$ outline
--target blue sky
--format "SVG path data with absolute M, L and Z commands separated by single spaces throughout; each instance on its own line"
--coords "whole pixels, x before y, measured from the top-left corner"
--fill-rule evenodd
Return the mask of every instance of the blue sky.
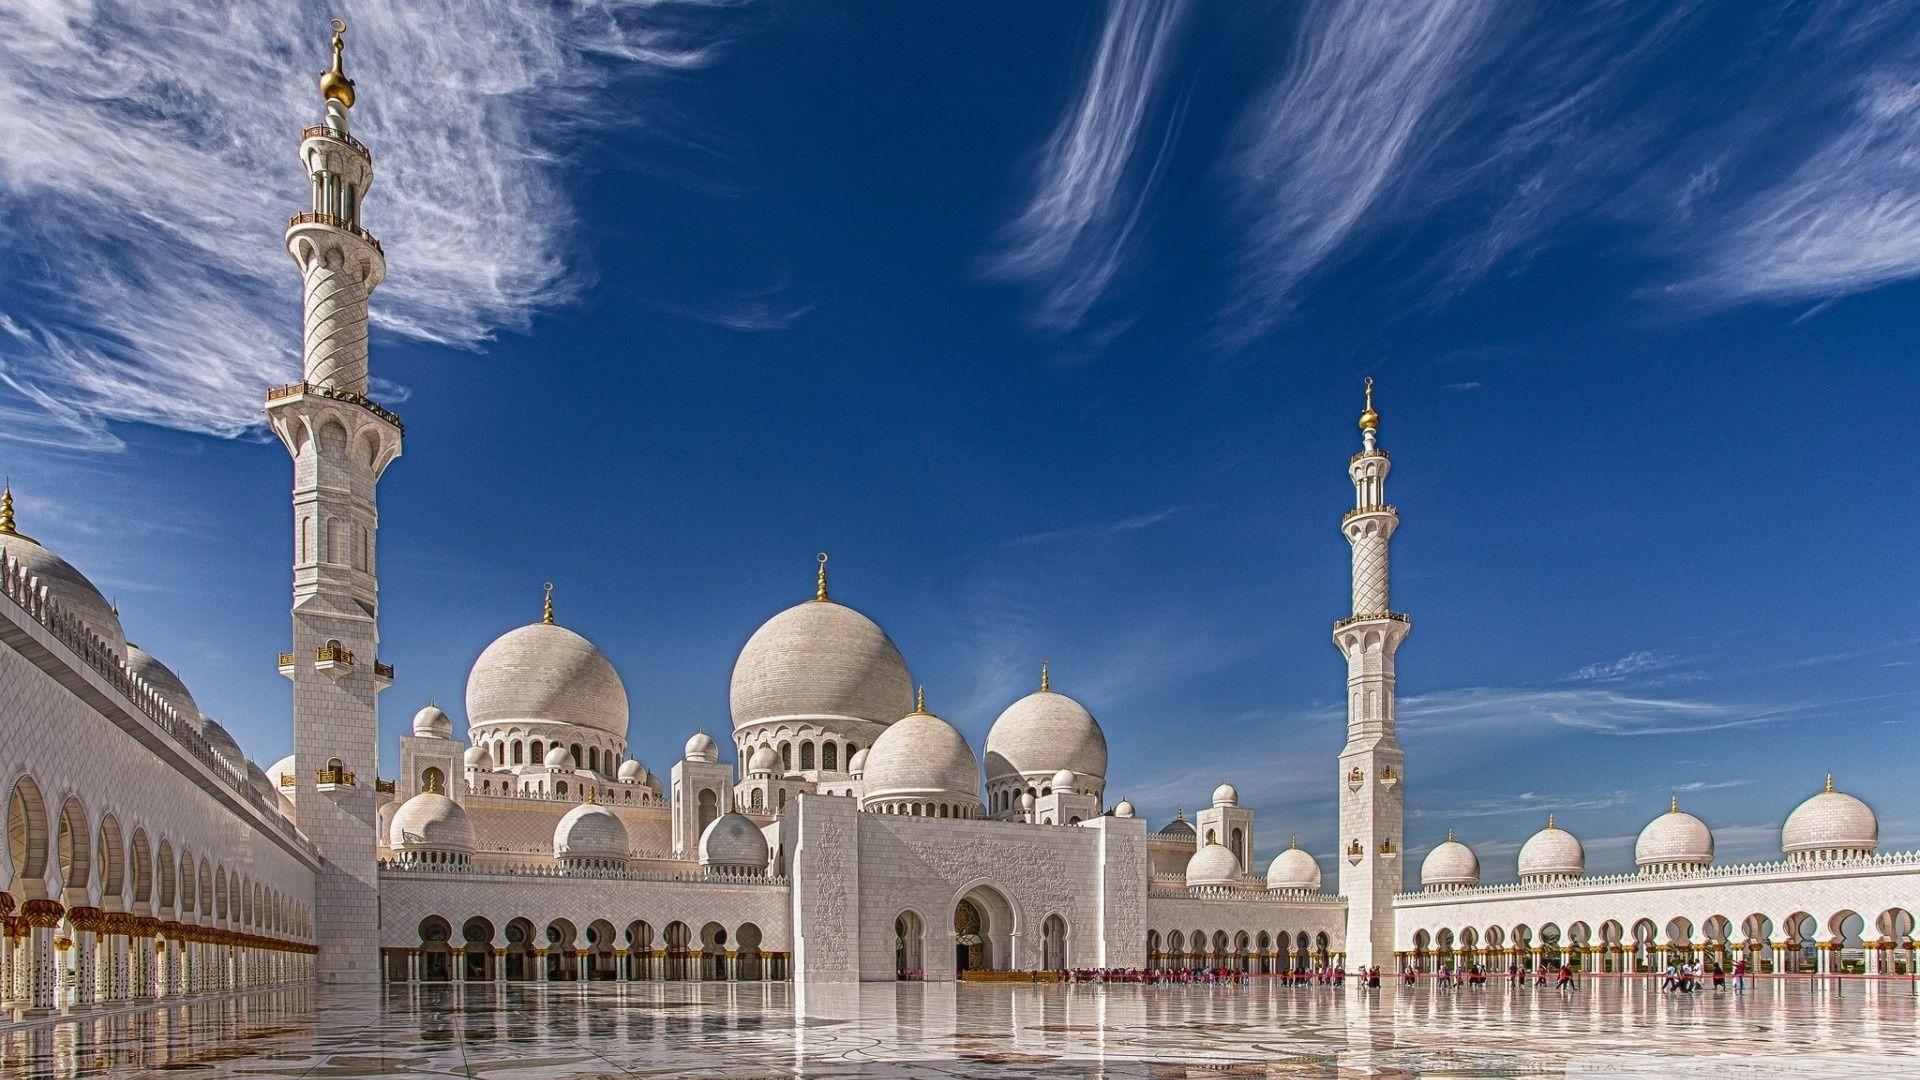
M 1394 602 L 1415 620 L 1399 667 L 1414 854 L 1456 829 L 1496 880 L 1549 809 L 1587 842 L 1594 869 L 1628 868 L 1632 835 L 1674 792 L 1718 830 L 1723 860 L 1777 853 L 1777 824 L 1827 773 L 1877 806 L 1889 846 L 1920 844 L 1920 811 L 1903 781 L 1916 730 L 1915 448 L 1903 425 L 1920 404 L 1911 356 L 1920 273 L 1920 16 L 1902 5 L 1372 3 L 1260 5 L 610 3 L 581 9 L 499 0 L 481 17 L 452 2 L 348 3 L 356 133 L 374 148 L 378 178 L 364 211 L 393 265 L 374 301 L 377 392 L 407 419 L 407 452 L 382 482 L 383 653 L 400 671 L 384 702 L 385 753 L 420 703 L 459 704 L 467 666 L 493 636 L 538 616 L 541 581 L 554 580 L 559 618 L 603 647 L 629 686 L 635 754 L 663 770 L 694 728 L 723 734 L 733 653 L 764 617 L 811 594 L 814 551 L 831 551 L 835 594 L 889 629 L 938 710 L 975 740 L 1053 657 L 1056 685 L 1092 706 L 1113 744 L 1110 789 L 1159 821 L 1230 778 L 1256 808 L 1263 855 L 1298 835 L 1329 867 L 1344 668 L 1327 634 L 1347 603 L 1347 550 L 1338 533 L 1362 377 L 1375 375 L 1398 507 Z M 26 6 L 0 47 L 0 441 L 25 528 L 70 558 L 119 602 L 130 635 L 182 672 L 205 708 L 265 762 L 289 749 L 288 691 L 272 660 L 287 639 L 288 461 L 260 426 L 263 388 L 296 377 L 298 288 L 277 228 L 306 198 L 292 141 L 314 118 L 329 8 L 283 4 Z

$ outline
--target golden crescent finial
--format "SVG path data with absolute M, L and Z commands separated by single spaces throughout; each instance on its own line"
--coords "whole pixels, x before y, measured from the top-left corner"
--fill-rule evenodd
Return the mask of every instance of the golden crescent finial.
M 341 18 L 333 18 L 330 23 L 332 29 L 335 34 L 344 34 L 348 27 L 347 21 Z
M 319 86 L 325 99 L 337 102 L 346 109 L 351 109 L 355 101 L 354 83 L 345 75 L 343 58 L 344 48 L 343 35 L 347 27 L 346 20 L 337 18 L 329 23 L 333 31 L 332 46 L 333 56 L 332 67 L 319 77 Z
M 1050 692 L 1050 659 L 1043 659 L 1041 675 L 1040 690 L 1044 693 Z
M 552 581 L 544 582 L 545 594 L 542 623 L 550 625 L 555 624 L 552 596 L 554 586 Z
M 827 578 L 827 564 L 830 556 L 825 551 L 817 553 L 818 570 L 817 575 L 817 590 L 815 599 L 820 602 L 829 600 Z
M 1825 784 L 1824 793 L 1834 793 L 1833 773 L 1829 772 L 1826 776 Z
M 916 715 L 922 715 L 926 714 L 925 701 L 925 688 L 923 683 L 917 687 L 916 696 Z
M 1550 811 L 1547 824 L 1547 830 L 1556 830 L 1555 817 L 1554 813 Z
M 1376 430 L 1378 425 L 1378 414 L 1374 409 L 1372 400 L 1373 378 L 1369 375 L 1365 381 L 1365 408 L 1359 419 L 1359 427 L 1366 432 L 1372 432 Z
M 1677 797 L 1677 792 L 1671 794 L 1670 803 L 1670 808 L 1669 813 L 1676 813 L 1679 811 Z

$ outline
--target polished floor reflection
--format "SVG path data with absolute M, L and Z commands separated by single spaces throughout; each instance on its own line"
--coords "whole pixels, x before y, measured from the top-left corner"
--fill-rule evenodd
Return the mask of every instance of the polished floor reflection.
M 1265 985 L 1213 988 L 885 984 L 806 992 L 785 984 L 644 983 L 396 987 L 363 996 L 304 990 L 261 993 L 190 1005 L 0 1027 L 0 1071 L 9 1077 L 175 1076 L 260 1077 L 462 1076 L 494 1078 L 676 1076 L 938 1077 L 1437 1076 L 1588 1075 L 1601 1076 L 1920 1076 L 1912 983 L 1801 983 L 1733 994 L 1661 995 L 1649 985 L 1602 984 L 1566 1000 L 1551 989 L 1333 991 Z

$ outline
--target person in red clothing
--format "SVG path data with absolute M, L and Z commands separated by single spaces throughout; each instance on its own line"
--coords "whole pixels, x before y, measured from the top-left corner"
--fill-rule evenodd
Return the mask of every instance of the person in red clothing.
M 1571 968 L 1563 965 L 1559 968 L 1557 980 L 1557 987 L 1563 996 L 1569 995 L 1577 989 L 1573 976 Z

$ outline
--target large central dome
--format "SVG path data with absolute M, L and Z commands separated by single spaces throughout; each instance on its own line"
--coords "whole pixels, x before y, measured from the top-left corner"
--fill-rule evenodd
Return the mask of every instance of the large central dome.
M 628 721 L 628 704 L 623 683 L 612 665 L 598 649 L 578 633 L 553 623 L 539 622 L 510 631 L 490 644 L 474 663 L 466 690 L 469 728 L 515 721 L 537 721 L 585 726 L 626 738 Z
M 730 686 L 730 704 L 735 730 L 764 721 L 785 717 L 854 718 L 886 725 L 913 711 L 914 697 L 910 673 L 898 648 L 878 625 L 857 611 L 830 600 L 816 598 L 776 614 L 752 635 L 737 658 Z

